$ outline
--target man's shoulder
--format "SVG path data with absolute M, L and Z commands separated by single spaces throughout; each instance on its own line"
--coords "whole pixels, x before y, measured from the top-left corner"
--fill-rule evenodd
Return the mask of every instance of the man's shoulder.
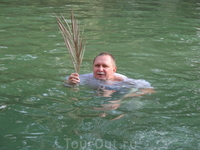
M 123 78 L 124 82 L 124 83 L 128 83 L 129 84 L 134 85 L 138 88 L 152 88 L 150 83 L 147 81 L 143 79 L 135 79 L 129 78 L 126 76 L 121 74 L 115 73 L 116 76 Z
M 126 76 L 118 73 L 114 73 L 115 76 L 120 77 L 124 79 L 128 79 Z
M 131 79 L 129 78 L 125 81 L 128 82 L 131 84 L 133 84 L 137 85 L 137 88 L 152 88 L 150 83 L 148 81 L 141 79 Z

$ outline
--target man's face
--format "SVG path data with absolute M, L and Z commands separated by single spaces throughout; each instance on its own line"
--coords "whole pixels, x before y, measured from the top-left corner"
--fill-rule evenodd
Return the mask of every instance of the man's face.
M 103 56 L 98 56 L 95 60 L 93 66 L 93 73 L 95 78 L 103 80 L 112 80 L 114 78 L 114 74 L 116 71 L 116 66 L 115 66 L 113 61 L 111 57 L 108 55 L 101 55 Z

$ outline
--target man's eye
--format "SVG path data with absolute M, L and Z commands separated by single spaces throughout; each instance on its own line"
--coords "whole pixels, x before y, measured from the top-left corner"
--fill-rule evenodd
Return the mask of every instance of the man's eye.
M 107 65 L 103 65 L 104 69 L 105 68 L 109 67 Z

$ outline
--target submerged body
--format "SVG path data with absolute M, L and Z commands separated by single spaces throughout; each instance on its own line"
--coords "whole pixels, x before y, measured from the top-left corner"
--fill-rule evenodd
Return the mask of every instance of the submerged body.
M 80 81 L 78 84 L 79 85 L 85 85 L 95 90 L 99 90 L 103 91 L 108 90 L 123 93 L 128 93 L 137 91 L 140 89 L 150 89 L 152 88 L 149 82 L 148 82 L 144 80 L 138 80 L 129 78 L 121 74 L 115 73 L 113 74 L 118 78 L 120 78 L 120 81 L 116 81 L 104 80 L 98 79 L 94 77 L 93 73 L 88 73 L 90 74 L 85 74 L 79 75 Z M 65 86 L 73 86 L 75 85 L 65 84 Z M 67 81 L 69 77 L 66 77 Z
M 112 94 L 112 92 L 116 92 L 116 91 L 128 93 L 138 91 L 136 90 L 142 89 L 144 89 L 139 91 L 143 91 L 141 95 L 154 92 L 154 91 L 150 90 L 152 89 L 150 85 L 147 81 L 143 80 L 138 80 L 127 78 L 126 76 L 116 73 L 117 69 L 116 64 L 114 57 L 111 54 L 104 52 L 95 57 L 93 61 L 93 73 L 80 75 L 77 73 L 72 73 L 67 79 L 67 84 L 65 84 L 69 86 L 80 85 L 86 85 L 94 89 L 103 91 L 108 93 L 110 93 L 110 97 Z M 140 96 L 138 95 L 132 94 L 131 96 Z
M 116 73 L 117 68 L 116 65 L 114 57 L 110 54 L 105 52 L 100 54 L 93 60 L 93 73 L 80 75 L 77 73 L 72 73 L 68 78 L 67 76 L 67 81 L 66 85 L 69 86 L 85 85 L 88 86 L 97 91 L 97 95 L 105 97 L 110 97 L 114 95 L 114 93 L 118 93 L 120 94 L 117 100 L 113 101 L 109 101 L 109 104 L 104 104 L 100 105 L 103 107 L 95 107 L 92 109 L 105 111 L 108 110 L 114 110 L 118 108 L 121 104 L 121 100 L 128 97 L 139 96 L 150 93 L 154 93 L 155 92 L 152 88 L 149 82 L 148 82 L 144 80 L 139 80 L 131 79 L 123 75 Z

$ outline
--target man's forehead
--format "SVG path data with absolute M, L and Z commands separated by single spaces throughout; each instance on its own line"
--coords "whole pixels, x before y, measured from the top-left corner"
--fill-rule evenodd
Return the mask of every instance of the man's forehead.
M 94 62 L 95 63 L 104 62 L 105 60 L 105 64 L 107 60 L 108 63 L 112 63 L 115 67 L 115 65 L 114 61 L 111 56 L 107 55 L 100 55 L 102 56 L 97 56 Z

